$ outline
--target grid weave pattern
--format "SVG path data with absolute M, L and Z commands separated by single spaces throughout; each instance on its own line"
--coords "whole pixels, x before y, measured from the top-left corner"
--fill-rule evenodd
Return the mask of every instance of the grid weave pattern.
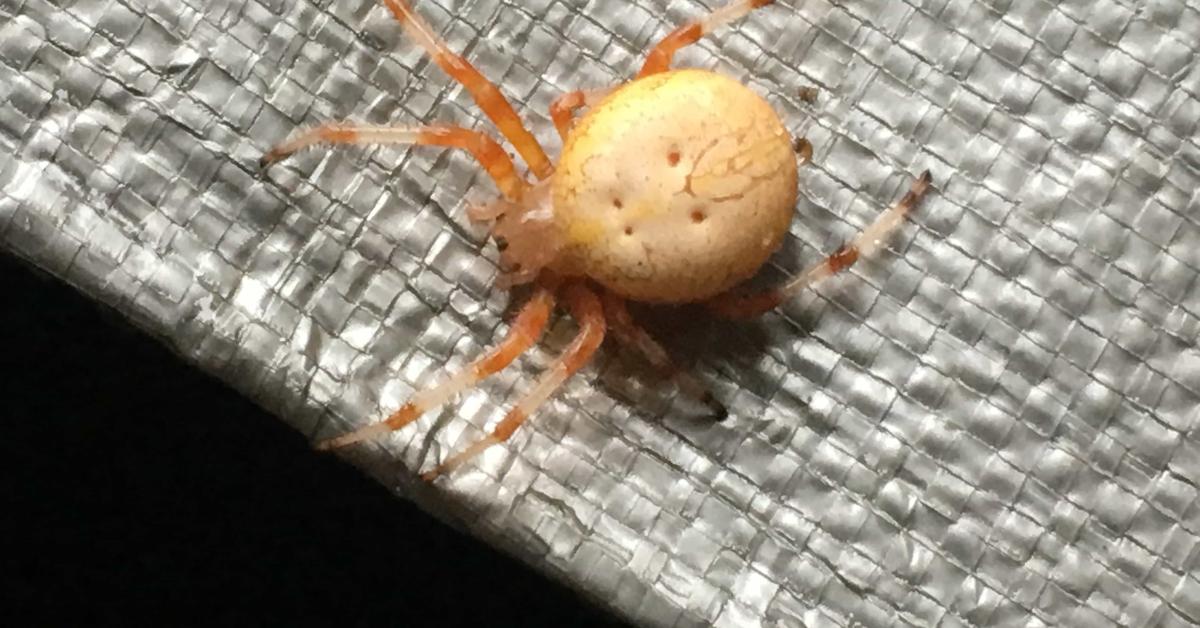
M 676 344 L 734 412 L 721 426 L 696 421 L 681 400 L 609 352 L 510 440 L 440 485 L 452 508 L 483 534 L 640 622 L 653 625 L 974 625 L 1183 626 L 1200 622 L 1200 350 L 1200 43 L 1200 4 L 1196 1 L 794 0 L 763 9 L 681 54 L 677 64 L 718 69 L 766 95 L 793 130 L 816 146 L 814 165 L 802 169 L 800 217 L 773 265 L 776 273 L 795 272 L 855 233 L 929 167 L 938 189 L 883 253 L 749 326 L 699 326 Z M 496 255 L 463 210 L 496 192 L 468 156 L 433 150 L 355 149 L 304 153 L 258 177 L 258 156 L 301 126 L 345 118 L 380 124 L 440 121 L 488 129 L 466 94 L 422 55 L 374 0 L 298 1 L 0 0 L 0 244 L 121 311 L 304 432 L 327 437 L 385 413 L 445 368 L 462 366 L 502 331 L 507 296 L 493 288 Z M 704 8 L 695 0 L 423 0 L 417 9 L 511 97 L 548 149 L 560 145 L 545 112 L 558 92 L 625 81 L 653 40 Z M 535 352 L 443 413 L 353 457 L 372 475 L 433 507 L 442 502 L 412 488 L 411 470 L 477 438 L 573 332 L 562 322 Z M 799 95 L 806 85 L 820 89 L 815 105 Z

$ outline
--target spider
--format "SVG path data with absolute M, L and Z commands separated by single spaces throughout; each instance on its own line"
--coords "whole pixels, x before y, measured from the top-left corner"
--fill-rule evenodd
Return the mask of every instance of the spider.
M 734 289 L 760 269 L 786 236 L 797 199 L 798 163 L 811 159 L 811 144 L 792 138 L 770 105 L 753 91 L 724 75 L 698 69 L 670 70 L 673 55 L 711 31 L 775 0 L 734 0 L 672 31 L 650 51 L 634 80 L 607 89 L 564 93 L 551 104 L 550 115 L 565 146 L 554 164 L 497 87 L 447 46 L 406 0 L 381 0 L 407 32 L 447 74 L 460 82 L 525 162 L 534 180 L 519 174 L 512 159 L 495 139 L 480 131 L 445 125 L 386 127 L 333 123 L 316 126 L 269 150 L 260 161 L 262 168 L 312 145 L 387 144 L 450 147 L 469 151 L 493 179 L 501 195 L 497 201 L 469 208 L 469 219 L 487 225 L 500 253 L 500 288 L 529 284 L 532 293 L 517 312 L 504 338 L 467 368 L 418 393 L 386 419 L 317 444 L 323 450 L 348 446 L 400 429 L 502 369 L 537 342 L 560 298 L 578 325 L 576 337 L 487 435 L 421 475 L 428 482 L 453 470 L 491 446 L 505 441 L 573 374 L 589 362 L 609 331 L 674 380 L 678 387 L 721 413 L 723 408 L 701 383 L 674 365 L 664 348 L 633 320 L 625 302 L 700 303 L 719 318 L 743 319 L 767 312 L 805 288 L 840 271 L 879 248 L 926 193 L 932 177 L 925 170 L 902 198 L 856 237 L 823 260 L 775 289 L 747 295 Z

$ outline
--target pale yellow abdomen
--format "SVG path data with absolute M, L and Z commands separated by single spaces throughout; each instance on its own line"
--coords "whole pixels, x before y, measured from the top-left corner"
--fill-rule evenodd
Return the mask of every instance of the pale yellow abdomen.
M 560 265 L 572 272 L 586 275 L 622 296 L 639 301 L 679 303 L 697 301 L 723 292 L 754 274 L 780 245 L 792 218 L 797 196 L 797 166 L 790 135 L 766 100 L 736 81 L 706 70 L 681 70 L 647 77 L 627 84 L 605 98 L 580 119 L 566 142 L 552 185 L 555 219 L 564 239 Z

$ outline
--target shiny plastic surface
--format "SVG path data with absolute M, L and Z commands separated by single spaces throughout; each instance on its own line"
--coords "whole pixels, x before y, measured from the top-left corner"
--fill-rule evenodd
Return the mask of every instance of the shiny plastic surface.
M 882 254 L 750 325 L 689 324 L 691 337 L 671 339 L 734 412 L 722 425 L 699 422 L 685 400 L 610 349 L 512 439 L 438 485 L 453 509 L 480 533 L 647 625 L 974 625 L 1179 626 L 1200 623 L 1200 350 L 1200 62 L 1200 5 L 1194 0 L 1067 2 L 796 0 L 765 8 L 681 54 L 679 64 L 725 71 L 769 98 L 794 133 L 813 141 L 814 163 L 801 169 L 800 215 L 775 263 L 778 278 L 828 254 L 904 192 L 915 174 L 931 168 L 937 188 Z M 491 288 L 497 252 L 465 218 L 466 201 L 488 200 L 496 191 L 468 156 L 433 150 L 357 149 L 305 152 L 258 176 L 261 153 L 303 126 L 335 119 L 404 124 L 436 120 L 490 129 L 464 92 L 436 69 L 374 0 L 206 2 L 0 0 L 0 245 L 109 304 L 304 432 L 325 437 L 388 413 L 421 383 L 476 356 L 502 329 L 507 295 Z M 497 1 L 427 0 L 417 10 L 509 95 L 551 153 L 560 146 L 546 111 L 563 90 L 601 87 L 632 76 L 651 43 L 703 7 L 694 0 Z M 411 471 L 473 440 L 566 341 L 574 327 L 563 320 L 533 354 L 440 414 L 350 458 L 398 491 L 433 504 Z

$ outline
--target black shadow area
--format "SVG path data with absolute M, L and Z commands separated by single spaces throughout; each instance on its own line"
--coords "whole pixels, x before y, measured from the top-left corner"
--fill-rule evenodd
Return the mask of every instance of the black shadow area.
M 219 382 L 189 366 L 158 343 L 63 284 L 35 273 L 22 263 L 0 253 L 0 516 L 0 590 L 6 616 L 24 616 L 28 625 L 102 624 L 163 625 L 613 626 L 622 624 L 588 601 L 486 545 L 445 526 L 331 456 L 315 455 L 302 437 Z

